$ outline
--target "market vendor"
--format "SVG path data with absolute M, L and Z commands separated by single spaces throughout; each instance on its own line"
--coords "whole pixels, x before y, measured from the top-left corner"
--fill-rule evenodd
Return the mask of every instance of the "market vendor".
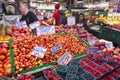
M 26 21 L 27 25 L 29 25 L 30 23 L 34 23 L 33 22 L 38 20 L 37 16 L 31 11 L 29 9 L 30 7 L 28 3 L 26 2 L 20 2 L 19 6 L 20 12 L 21 10 L 22 18 L 21 17 L 20 21 Z
M 19 4 L 19 8 L 21 12 L 22 16 L 20 20 L 21 21 L 26 21 L 26 22 L 29 27 L 29 23 L 30 24 L 34 22 L 39 20 L 38 19 L 36 15 L 31 11 L 29 9 L 30 7 L 28 3 L 26 2 L 22 2 Z M 32 35 L 36 35 L 36 29 L 32 29 L 31 33 Z
M 79 20 L 77 22 L 76 26 L 81 27 L 85 29 L 88 29 L 88 24 L 89 22 L 86 18 L 85 20 L 85 15 L 82 13 L 80 13 L 79 16 Z
M 60 21 L 60 12 L 59 7 L 60 9 L 60 4 L 55 4 L 55 12 L 54 12 L 52 17 L 55 25 L 59 25 Z

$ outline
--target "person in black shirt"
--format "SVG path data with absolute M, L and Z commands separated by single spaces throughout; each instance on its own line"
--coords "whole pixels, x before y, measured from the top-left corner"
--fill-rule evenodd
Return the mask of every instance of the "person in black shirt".
M 38 19 L 36 15 L 31 11 L 29 9 L 29 4 L 25 2 L 22 2 L 19 4 L 19 8 L 21 12 L 22 16 L 23 17 L 19 20 L 22 21 L 26 21 L 27 25 L 28 25 L 36 21 L 38 21 Z
M 38 21 L 38 19 L 36 15 L 31 11 L 29 10 L 29 6 L 30 7 L 28 3 L 24 2 L 22 2 L 19 4 L 19 8 L 21 12 L 22 16 L 23 17 L 19 20 L 22 21 L 26 21 L 26 22 L 29 28 L 29 24 L 34 23 L 32 22 Z M 33 29 L 31 33 L 34 35 L 36 35 L 36 29 Z
M 83 27 L 84 29 L 88 29 L 87 20 L 86 18 L 85 20 L 85 15 L 82 13 L 80 13 L 79 16 L 79 20 L 77 22 L 77 26 L 79 27 Z

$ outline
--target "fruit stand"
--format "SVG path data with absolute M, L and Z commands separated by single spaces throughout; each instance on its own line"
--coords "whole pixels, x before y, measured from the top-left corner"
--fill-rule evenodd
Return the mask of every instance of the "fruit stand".
M 30 79 L 31 80 L 75 80 L 109 80 L 120 79 L 120 74 L 119 76 L 120 68 L 120 48 L 118 48 L 114 47 L 112 42 L 108 41 L 118 42 L 120 36 L 117 34 L 119 34 L 119 30 L 114 30 L 116 29 L 115 25 L 111 26 L 103 27 L 103 26 L 99 24 L 94 26 L 89 30 L 88 31 L 82 28 L 72 25 L 73 26 L 65 25 L 61 25 L 57 26 L 51 25 L 52 24 L 48 21 L 39 21 L 34 23 L 33 23 L 30 28 L 21 26 L 20 27 L 16 26 L 12 26 L 9 28 L 5 29 L 6 33 L 2 36 L 0 36 L 0 64 L 1 62 L 0 69 L 0 75 L 1 79 L 9 79 L 13 77 L 13 79 L 24 80 Z M 37 35 L 33 35 L 32 30 L 32 29 L 36 28 Z M 39 25 L 40 22 L 41 26 L 37 27 L 33 24 L 35 24 Z M 108 37 L 105 35 L 109 33 Z M 100 40 L 100 38 L 104 39 L 106 40 Z M 9 36 L 4 36 L 7 35 Z

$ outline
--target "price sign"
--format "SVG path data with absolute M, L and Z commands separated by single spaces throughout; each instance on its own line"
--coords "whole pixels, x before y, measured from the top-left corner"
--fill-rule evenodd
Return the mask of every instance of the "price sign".
M 88 41 L 90 45 L 94 45 L 95 44 L 95 40 L 93 39 L 91 39 Z
M 105 45 L 107 49 L 108 47 L 108 49 L 113 47 L 113 44 L 111 43 L 106 43 Z
M 53 47 L 51 49 L 52 54 L 56 54 L 58 52 L 62 49 L 62 45 L 60 44 L 58 44 Z
M 38 37 L 39 35 L 43 35 L 54 34 L 55 32 L 55 27 L 53 26 L 47 26 L 45 27 L 38 27 L 37 29 L 37 33 Z
M 31 28 L 32 29 L 39 27 L 40 25 L 39 21 L 37 21 L 32 23 L 28 26 Z
M 72 55 L 68 52 L 64 53 L 64 55 L 58 60 L 58 64 L 62 65 L 66 65 L 71 61 L 72 57 Z
M 67 20 L 67 24 L 70 25 L 75 25 L 75 17 L 68 17 Z
M 97 47 L 89 47 L 88 49 L 88 53 L 93 54 L 94 54 L 99 51 L 99 48 Z
M 40 20 L 43 20 L 45 18 L 41 15 L 40 15 L 36 17 Z
M 22 21 L 17 23 L 16 22 L 16 27 L 19 28 L 27 27 L 27 25 L 26 21 Z
M 36 46 L 33 51 L 32 54 L 33 55 L 37 57 L 42 58 L 44 57 L 45 53 L 47 50 L 48 49 L 38 46 Z

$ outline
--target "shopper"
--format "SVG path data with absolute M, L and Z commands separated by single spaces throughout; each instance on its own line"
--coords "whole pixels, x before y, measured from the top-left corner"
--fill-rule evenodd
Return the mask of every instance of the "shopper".
M 52 17 L 55 23 L 53 24 L 58 25 L 59 25 L 60 21 L 60 12 L 59 7 L 60 9 L 60 4 L 55 4 L 55 12 L 54 12 Z
M 29 25 L 30 23 L 34 23 L 33 22 L 38 20 L 37 16 L 31 11 L 29 9 L 30 7 L 28 3 L 26 2 L 20 2 L 19 6 L 20 12 L 21 10 L 22 18 L 21 17 L 20 21 L 26 21 L 27 25 Z
M 79 16 L 79 20 L 77 21 L 77 25 L 75 26 L 81 27 L 87 30 L 88 29 L 88 25 L 86 24 L 88 24 L 88 20 L 86 18 L 85 20 L 85 15 L 82 13 L 80 13 Z

